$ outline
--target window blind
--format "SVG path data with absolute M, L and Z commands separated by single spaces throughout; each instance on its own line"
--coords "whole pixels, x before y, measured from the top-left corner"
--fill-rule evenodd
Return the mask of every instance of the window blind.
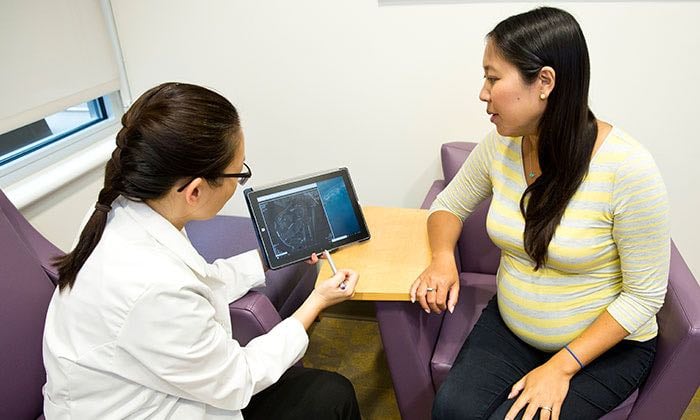
M 13 130 L 75 105 L 104 95 L 119 89 L 119 68 L 99 0 L 1 0 L 0 8 L 0 134 Z

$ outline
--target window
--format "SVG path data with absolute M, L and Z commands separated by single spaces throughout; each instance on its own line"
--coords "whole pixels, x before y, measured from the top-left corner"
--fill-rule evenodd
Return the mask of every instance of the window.
M 101 97 L 94 100 L 70 107 L 62 111 L 9 132 L 0 135 L 0 166 L 27 155 L 56 142 L 66 139 L 85 129 L 109 118 L 105 97 Z
M 106 153 L 110 153 L 114 143 L 114 136 L 120 126 L 119 122 L 123 113 L 123 107 L 118 90 L 112 93 L 69 107 L 16 129 L 0 134 L 0 186 L 7 195 L 12 188 L 19 188 L 22 184 L 43 174 L 52 173 L 48 178 L 43 178 L 42 182 L 52 184 L 54 189 L 81 176 L 85 172 L 104 164 Z M 55 175 L 52 170 L 60 167 L 66 170 L 59 170 L 60 175 Z

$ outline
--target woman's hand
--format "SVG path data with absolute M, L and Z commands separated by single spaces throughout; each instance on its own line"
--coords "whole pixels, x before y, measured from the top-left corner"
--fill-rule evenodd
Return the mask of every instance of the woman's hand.
M 433 260 L 429 266 L 424 270 L 414 282 L 410 290 L 410 295 L 412 303 L 418 300 L 420 305 L 427 313 L 434 312 L 439 314 L 446 309 L 453 312 L 458 299 L 459 291 L 459 279 L 453 254 L 440 257 L 434 255 Z
M 516 383 L 508 396 L 509 399 L 519 396 L 504 418 L 508 420 L 514 419 L 524 407 L 525 411 L 522 420 L 529 420 L 534 418 L 539 408 L 540 410 L 539 418 L 543 420 L 559 419 L 561 406 L 568 392 L 570 381 L 573 375 L 558 367 L 550 361 L 531 371 Z

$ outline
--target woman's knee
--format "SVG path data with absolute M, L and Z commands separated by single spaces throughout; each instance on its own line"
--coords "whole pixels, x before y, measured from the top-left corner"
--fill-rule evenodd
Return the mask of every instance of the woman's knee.
M 479 419 L 483 418 L 483 409 L 480 409 L 475 399 L 469 396 L 462 387 L 447 381 L 439 388 L 435 398 L 432 409 L 432 419 L 437 420 L 460 419 L 460 420 Z

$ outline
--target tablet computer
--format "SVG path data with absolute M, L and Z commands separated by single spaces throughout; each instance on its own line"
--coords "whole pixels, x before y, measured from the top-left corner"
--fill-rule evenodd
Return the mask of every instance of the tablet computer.
M 319 253 L 325 250 L 333 250 L 348 244 L 369 239 L 370 235 L 347 168 L 341 168 L 306 176 L 257 189 L 249 188 L 244 193 L 264 259 L 269 269 L 277 269 L 296 262 L 308 259 L 311 253 Z

